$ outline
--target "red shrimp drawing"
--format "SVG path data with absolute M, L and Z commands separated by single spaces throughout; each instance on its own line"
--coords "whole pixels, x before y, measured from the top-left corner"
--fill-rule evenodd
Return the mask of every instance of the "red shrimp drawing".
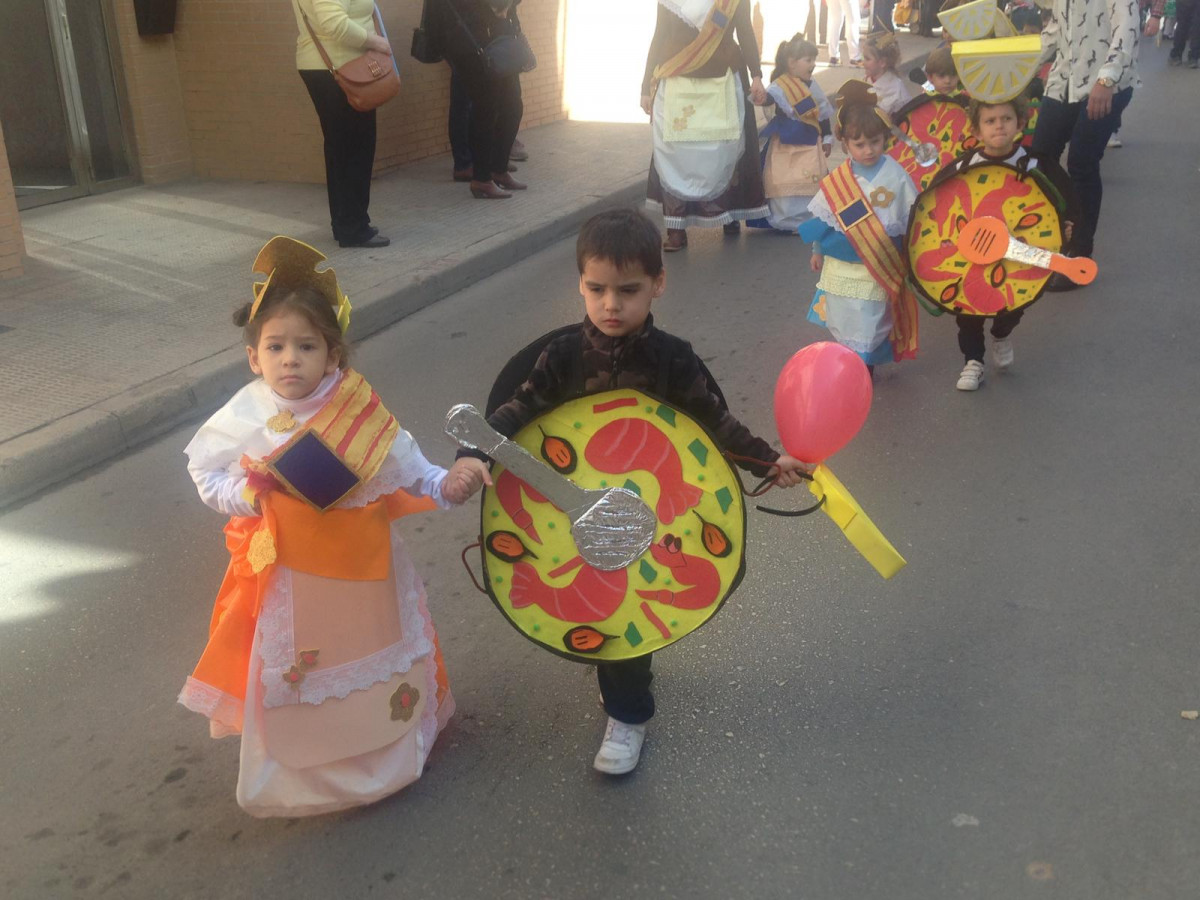
M 495 481 L 494 488 L 498 501 L 517 527 L 521 528 L 532 540 L 539 544 L 542 542 L 533 523 L 532 515 L 525 509 L 521 494 L 522 490 L 532 501 L 546 503 L 546 498 L 525 482 L 518 478 L 506 469 Z
M 599 471 L 611 474 L 621 474 L 636 470 L 644 470 L 654 476 L 659 483 L 660 493 L 656 508 L 657 519 L 664 524 L 668 524 L 699 503 L 703 495 L 701 489 L 685 482 L 682 475 L 682 465 L 677 451 L 663 432 L 645 419 L 625 418 L 609 422 L 593 435 L 585 449 L 585 458 L 590 465 Z
M 685 590 L 673 591 L 665 589 L 653 590 L 636 590 L 637 595 L 645 599 L 684 609 L 702 609 L 712 604 L 718 597 L 721 587 L 719 572 L 711 562 L 705 558 L 682 553 L 682 539 L 668 533 L 662 540 L 651 547 L 650 551 L 655 561 L 669 568 L 674 580 L 685 586 Z
M 581 569 L 569 585 L 559 588 L 543 583 L 535 567 L 523 561 L 514 564 L 509 599 L 514 610 L 536 605 L 553 618 L 566 622 L 577 623 L 597 622 L 609 618 L 621 604 L 627 591 L 627 575 L 625 570 L 606 572 L 593 568 L 577 556 L 550 572 L 550 577 L 556 577 L 576 568 Z

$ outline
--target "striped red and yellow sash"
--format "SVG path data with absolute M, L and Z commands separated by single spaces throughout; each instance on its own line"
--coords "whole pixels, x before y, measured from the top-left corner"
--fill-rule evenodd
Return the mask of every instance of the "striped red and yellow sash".
M 274 475 L 293 496 L 313 503 L 300 488 L 291 484 L 273 467 L 299 442 L 314 433 L 345 468 L 341 470 L 345 479 L 347 469 L 353 477 L 345 485 L 347 491 L 373 477 L 387 457 L 399 430 L 398 423 L 362 376 L 353 370 L 347 370 L 336 392 L 316 414 L 290 439 L 265 459 L 252 461 L 244 457 L 243 462 L 247 469 L 262 475 Z M 253 497 L 254 491 L 248 486 L 249 497 Z
M 790 75 L 782 75 L 773 82 L 781 88 L 787 101 L 795 112 L 799 115 L 800 120 L 815 127 L 819 127 L 819 115 L 815 99 L 807 85 L 798 77 Z
M 369 480 L 379 469 L 391 448 L 399 428 L 397 421 L 382 403 L 367 381 L 357 372 L 348 369 L 335 395 L 307 422 L 307 428 L 316 432 L 331 450 L 364 481 Z
M 840 222 L 847 239 L 875 281 L 887 291 L 893 316 L 893 327 L 889 336 L 896 361 L 916 356 L 918 304 L 906 284 L 907 270 L 899 251 L 887 234 L 853 174 L 851 161 L 846 161 L 823 179 L 820 186 L 828 203 Z
M 740 0 L 716 0 L 698 36 L 689 44 L 668 60 L 656 67 L 653 76 L 652 94 L 659 81 L 664 78 L 687 75 L 701 67 L 711 59 L 731 25 Z

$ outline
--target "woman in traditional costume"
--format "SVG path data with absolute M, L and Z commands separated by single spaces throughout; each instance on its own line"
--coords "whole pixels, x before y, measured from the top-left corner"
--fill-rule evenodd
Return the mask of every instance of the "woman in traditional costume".
M 253 268 L 269 276 L 234 320 L 244 328 L 251 369 L 261 377 L 243 388 L 202 426 L 185 450 L 189 471 L 204 502 L 231 518 L 224 529 L 231 560 L 214 608 L 208 644 L 178 701 L 209 718 L 212 737 L 242 734 L 237 802 L 253 816 L 304 816 L 374 802 L 418 779 L 438 733 L 455 709 L 422 586 L 394 520 L 408 513 L 458 502 L 445 470 L 430 463 L 360 375 L 349 368 L 343 336 L 351 308 L 332 271 L 314 272 L 323 255 L 300 242 L 277 236 L 262 249 Z
M 642 89 L 642 107 L 653 120 L 653 158 L 647 188 L 649 202 L 661 203 L 667 232 L 663 250 L 678 251 L 687 246 L 686 228 L 724 226 L 725 234 L 737 234 L 740 220 L 765 218 L 768 212 L 764 196 L 753 107 L 745 99 L 748 91 L 752 102 L 762 104 L 766 98 L 756 38 L 752 29 L 749 0 L 659 0 L 656 30 L 650 46 Z

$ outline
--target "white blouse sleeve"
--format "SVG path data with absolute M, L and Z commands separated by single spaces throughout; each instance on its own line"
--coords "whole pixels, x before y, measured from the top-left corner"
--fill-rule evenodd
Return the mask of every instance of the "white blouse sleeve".
M 241 455 L 249 451 L 256 429 L 253 423 L 257 416 L 246 411 L 254 408 L 261 390 L 256 382 L 241 390 L 201 426 L 184 451 L 188 458 L 188 471 L 203 501 L 213 509 L 230 516 L 257 516 L 260 512 L 241 496 L 247 480 L 240 464 Z
M 393 446 L 392 455 L 400 460 L 400 474 L 401 486 L 409 493 L 415 495 L 423 495 L 431 497 L 440 508 L 447 509 L 452 506 L 442 495 L 442 484 L 448 473 L 446 469 L 430 462 L 426 459 L 416 442 L 408 432 L 402 429 Z
M 767 89 L 768 96 L 775 105 L 777 109 L 790 118 L 797 119 L 794 109 L 787 100 L 782 89 L 776 82 L 772 82 Z
M 449 509 L 452 505 L 443 498 L 441 488 L 448 470 L 427 461 L 411 434 L 400 428 L 388 456 L 370 482 L 345 501 L 342 505 L 355 506 L 364 504 L 401 489 L 414 496 L 430 496 L 439 508 Z
M 256 516 L 260 513 L 242 497 L 242 492 L 248 481 L 244 475 L 239 477 L 224 469 L 207 469 L 196 463 L 189 461 L 188 470 L 204 503 L 217 511 L 229 516 Z

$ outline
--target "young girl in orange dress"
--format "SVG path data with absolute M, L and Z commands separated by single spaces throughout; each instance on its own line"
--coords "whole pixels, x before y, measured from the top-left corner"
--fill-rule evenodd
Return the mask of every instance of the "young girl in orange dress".
M 463 501 L 447 471 L 430 463 L 361 376 L 349 368 L 344 334 L 350 308 L 332 270 L 313 271 L 323 255 L 299 242 L 277 236 L 261 250 L 254 269 L 269 276 L 233 320 L 243 328 L 251 370 L 260 377 L 239 391 L 199 429 L 185 450 L 190 473 L 204 502 L 230 518 L 224 530 L 231 560 L 216 601 L 208 643 L 178 702 L 208 717 L 213 738 L 241 733 L 237 803 L 254 816 L 304 816 L 378 801 L 419 778 L 434 742 L 455 708 L 422 585 L 404 546 L 396 519 L 409 513 Z

